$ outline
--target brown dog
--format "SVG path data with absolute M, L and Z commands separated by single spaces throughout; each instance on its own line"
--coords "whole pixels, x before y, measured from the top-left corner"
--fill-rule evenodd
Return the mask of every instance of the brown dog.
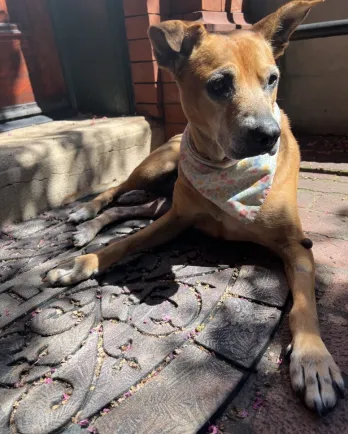
M 323 0 L 293 1 L 259 22 L 250 30 L 238 30 L 228 35 L 208 34 L 202 25 L 171 20 L 149 28 L 149 35 L 159 64 L 174 74 L 180 90 L 182 105 L 189 122 L 186 139 L 190 141 L 193 154 L 203 171 L 209 170 L 213 175 L 224 167 L 232 167 L 241 160 L 267 154 L 274 155 L 276 143 L 280 143 L 277 153 L 275 175 L 266 199 L 254 218 L 247 223 L 233 216 L 199 191 L 188 179 L 191 175 L 190 171 L 183 172 L 185 160 L 180 163 L 171 208 L 167 211 L 167 202 L 158 200 L 135 209 L 137 215 L 162 216 L 149 226 L 133 235 L 109 245 L 94 253 L 77 257 L 50 271 L 46 278 L 50 283 L 70 285 L 103 272 L 124 257 L 168 241 L 189 227 L 195 227 L 213 236 L 229 240 L 254 241 L 271 249 L 283 259 L 293 297 L 293 305 L 290 315 L 290 324 L 292 335 L 292 349 L 290 369 L 291 381 L 294 389 L 303 392 L 307 406 L 320 412 L 333 408 L 337 401 L 335 388 L 343 392 L 344 384 L 339 370 L 320 337 L 314 290 L 314 263 L 312 254 L 306 245 L 297 210 L 297 187 L 300 157 L 298 145 L 290 129 L 286 115 L 278 110 L 279 120 L 276 119 L 276 98 L 279 73 L 275 61 L 284 51 L 292 33 L 313 6 Z M 104 206 L 126 191 L 139 189 L 152 191 L 169 180 L 178 167 L 181 136 L 177 136 L 154 152 L 134 171 L 126 182 L 101 194 L 73 215 L 75 222 L 94 217 Z M 116 208 L 79 227 L 76 245 L 88 242 L 104 225 L 122 216 L 120 209 Z M 124 208 L 122 212 L 134 216 L 134 209 Z

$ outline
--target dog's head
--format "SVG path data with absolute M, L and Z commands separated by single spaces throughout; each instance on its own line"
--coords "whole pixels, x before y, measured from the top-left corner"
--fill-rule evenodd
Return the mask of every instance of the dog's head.
M 312 7 L 324 0 L 293 1 L 285 5 L 253 26 L 250 30 L 237 30 L 227 35 L 209 34 L 201 24 L 186 23 L 182 21 L 168 21 L 149 27 L 149 35 L 157 61 L 161 67 L 173 73 L 179 88 L 183 110 L 194 129 L 202 136 L 214 141 L 216 145 L 205 151 L 209 157 L 215 160 L 221 160 L 226 157 L 233 159 L 241 159 L 272 151 L 280 135 L 280 127 L 274 116 L 274 109 L 279 79 L 279 72 L 275 60 L 283 53 L 289 42 L 289 38 L 296 28 L 305 18 Z

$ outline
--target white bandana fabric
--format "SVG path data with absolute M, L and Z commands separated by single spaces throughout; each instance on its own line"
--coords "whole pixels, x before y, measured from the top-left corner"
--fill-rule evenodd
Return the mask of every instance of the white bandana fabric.
M 268 193 L 272 185 L 277 165 L 277 161 L 279 150 L 280 138 L 276 145 L 276 151 L 274 155 L 265 154 L 227 163 L 219 163 L 215 164 L 199 156 L 192 146 L 189 131 L 189 126 L 187 126 L 183 135 L 181 143 L 180 162 L 180 166 L 185 176 L 198 192 L 233 217 L 245 223 L 250 223 L 255 220 Z M 274 111 L 275 119 L 280 123 L 280 111 L 277 104 Z

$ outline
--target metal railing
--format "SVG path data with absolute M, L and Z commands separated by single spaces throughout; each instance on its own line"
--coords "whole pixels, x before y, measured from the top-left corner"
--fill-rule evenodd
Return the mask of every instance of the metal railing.
M 298 27 L 296 31 L 295 31 L 290 39 L 294 41 L 299 40 L 306 40 L 311 39 L 331 37 L 335 36 L 348 35 L 348 18 L 343 20 L 329 21 L 325 22 L 321 22 L 310 24 L 305 24 Z

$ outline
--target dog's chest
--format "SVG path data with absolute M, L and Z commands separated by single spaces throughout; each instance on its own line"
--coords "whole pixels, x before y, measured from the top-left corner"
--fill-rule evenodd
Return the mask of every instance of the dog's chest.
M 247 241 L 255 241 L 258 239 L 257 230 L 257 224 L 245 224 L 239 220 L 232 217 L 222 210 L 210 203 L 206 203 L 206 208 L 207 214 L 201 214 L 195 221 L 194 227 L 199 230 L 210 236 L 227 240 L 236 241 L 240 240 Z

